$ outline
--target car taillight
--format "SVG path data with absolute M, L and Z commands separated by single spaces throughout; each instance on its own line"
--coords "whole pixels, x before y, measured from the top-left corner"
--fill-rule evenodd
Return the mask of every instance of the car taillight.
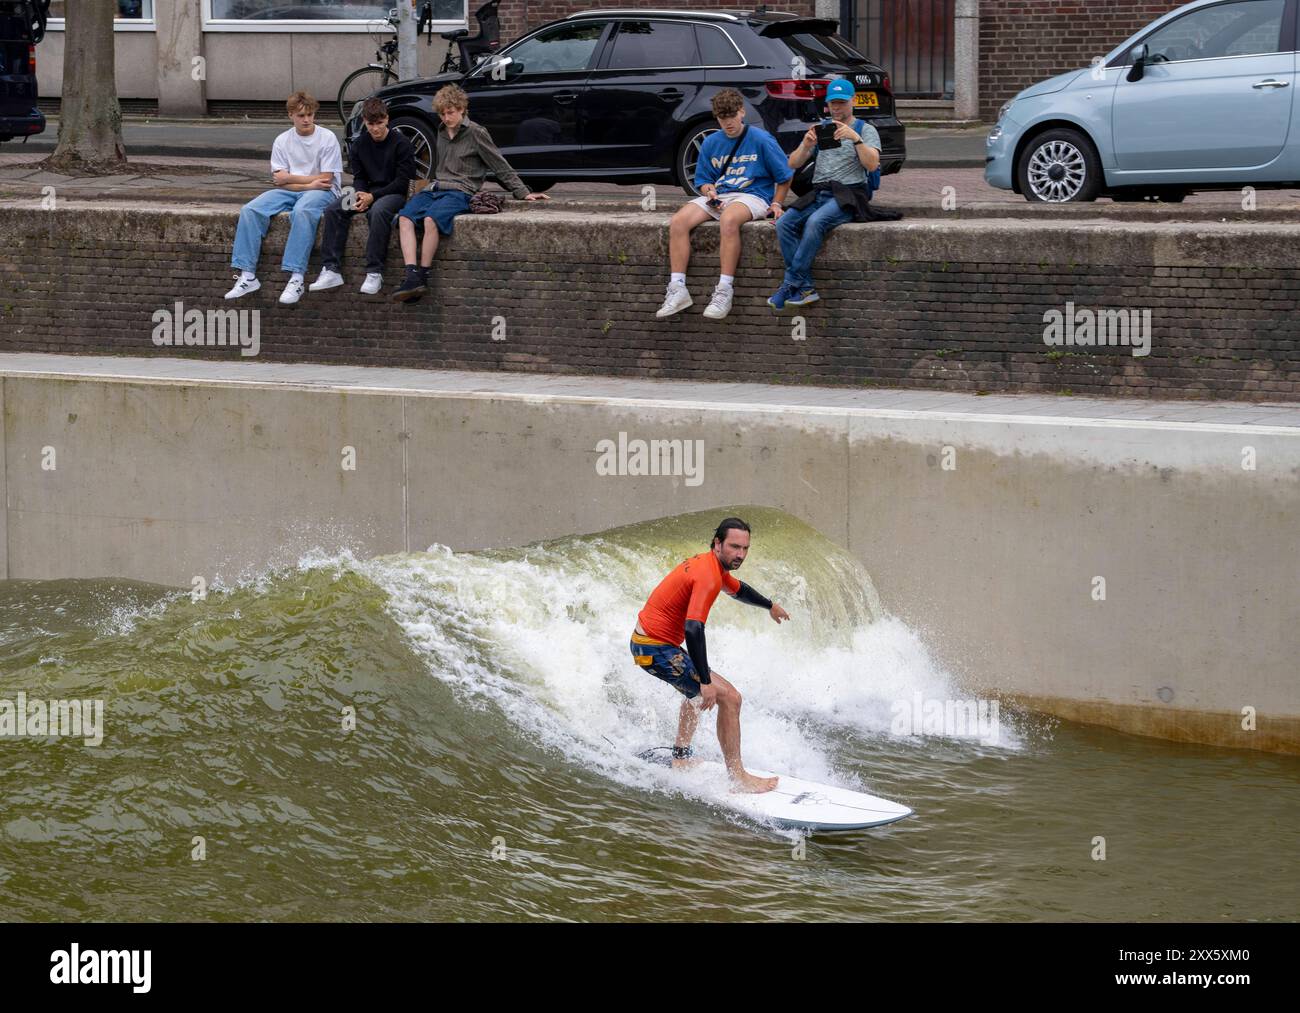
M 824 98 L 830 83 L 828 79 L 780 79 L 765 82 L 768 93 L 771 97 L 782 99 L 809 100 Z
M 886 92 L 891 92 L 891 82 L 889 76 L 885 75 L 883 79 L 883 90 Z
M 33 44 L 29 46 L 29 54 L 30 74 L 35 75 L 36 71 L 36 46 Z

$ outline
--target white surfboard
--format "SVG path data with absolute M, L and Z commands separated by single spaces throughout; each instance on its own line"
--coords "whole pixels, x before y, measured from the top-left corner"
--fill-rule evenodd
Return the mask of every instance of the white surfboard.
M 750 772 L 759 777 L 780 777 L 776 789 L 761 794 L 729 793 L 721 800 L 729 807 L 764 822 L 786 829 L 801 829 L 813 831 L 851 831 L 883 826 L 913 815 L 913 810 L 901 804 L 860 792 L 750 768 Z M 689 778 L 720 780 L 725 776 L 725 766 L 717 761 L 701 760 L 682 773 Z M 637 754 L 645 761 L 671 766 L 671 751 L 665 746 Z

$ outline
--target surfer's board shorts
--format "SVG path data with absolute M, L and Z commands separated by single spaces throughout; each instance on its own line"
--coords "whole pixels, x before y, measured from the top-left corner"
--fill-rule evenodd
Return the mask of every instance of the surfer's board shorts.
M 700 682 L 692 661 L 686 651 L 679 646 L 665 643 L 634 633 L 630 643 L 631 652 L 637 665 L 670 685 L 688 699 L 693 699 L 700 694 Z

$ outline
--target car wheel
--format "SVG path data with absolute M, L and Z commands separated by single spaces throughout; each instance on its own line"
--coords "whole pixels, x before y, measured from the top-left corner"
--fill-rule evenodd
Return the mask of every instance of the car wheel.
M 1103 183 L 1100 161 L 1090 140 L 1082 133 L 1066 128 L 1048 130 L 1032 140 L 1021 154 L 1017 168 L 1020 190 L 1029 202 L 1059 203 L 1094 201 L 1098 195 Z
M 549 190 L 556 184 L 557 180 L 550 178 L 542 178 L 526 178 L 522 181 L 534 192 L 545 192 Z
M 679 146 L 675 161 L 675 173 L 678 184 L 687 194 L 692 199 L 700 194 L 695 187 L 694 180 L 701 146 L 707 137 L 719 129 L 714 123 L 707 121 L 697 125 L 689 130 Z
M 396 130 L 408 139 L 412 145 L 417 178 L 432 179 L 434 167 L 435 136 L 432 128 L 422 120 L 411 116 L 398 116 L 390 119 L 390 129 Z

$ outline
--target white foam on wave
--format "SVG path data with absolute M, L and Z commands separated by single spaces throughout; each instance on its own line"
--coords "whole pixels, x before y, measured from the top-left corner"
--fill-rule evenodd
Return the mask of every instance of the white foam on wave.
M 509 553 L 457 553 L 437 545 L 429 553 L 387 557 L 361 564 L 360 570 L 388 593 L 390 611 L 435 676 L 456 688 L 468 702 L 495 703 L 522 732 L 626 784 L 685 792 L 693 786 L 680 775 L 633 758 L 640 749 L 674 741 L 681 696 L 633 664 L 628 639 L 645 597 L 665 573 L 662 561 L 603 539 L 573 539 Z M 710 663 L 743 693 L 742 746 L 746 766 L 784 772 L 801 778 L 871 790 L 834 765 L 835 737 L 890 735 L 898 700 L 960 698 L 953 679 L 936 664 L 917 635 L 897 618 L 863 619 L 838 646 L 818 646 L 798 618 L 779 627 L 757 611 L 720 595 L 709 620 Z M 701 755 L 719 758 L 715 710 L 702 715 L 694 742 Z M 725 792 L 725 785 L 693 785 L 707 797 Z M 1004 729 L 998 748 L 1017 748 L 1017 740 Z

